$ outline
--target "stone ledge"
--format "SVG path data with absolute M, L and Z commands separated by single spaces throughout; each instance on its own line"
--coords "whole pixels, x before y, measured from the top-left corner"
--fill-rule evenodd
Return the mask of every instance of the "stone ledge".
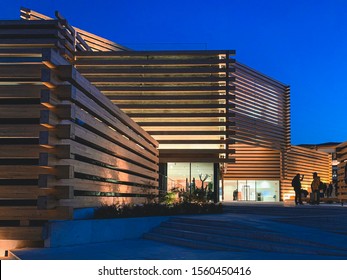
M 51 221 L 44 227 L 44 243 L 46 248 L 52 247 L 58 247 L 79 245 L 112 241 L 118 240 L 140 238 L 143 234 L 147 232 L 152 228 L 157 226 L 162 222 L 167 220 L 172 216 L 158 216 L 154 217 L 126 218 L 104 219 L 78 220 L 60 221 Z

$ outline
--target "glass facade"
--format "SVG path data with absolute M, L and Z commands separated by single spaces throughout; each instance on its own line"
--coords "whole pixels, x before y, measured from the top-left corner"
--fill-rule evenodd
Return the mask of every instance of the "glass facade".
M 259 201 L 270 202 L 279 201 L 279 181 L 263 180 L 224 180 L 224 187 L 223 200 L 227 202 L 228 201 Z
M 175 188 L 188 191 L 191 185 L 196 188 L 200 188 L 203 184 L 204 188 L 213 187 L 214 175 L 214 167 L 213 163 L 201 163 L 179 162 L 169 162 L 167 165 L 167 190 L 169 191 Z

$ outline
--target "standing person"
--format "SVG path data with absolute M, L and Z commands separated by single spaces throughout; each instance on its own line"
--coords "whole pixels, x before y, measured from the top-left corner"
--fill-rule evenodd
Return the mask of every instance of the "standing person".
M 315 204 L 319 204 L 320 198 L 320 192 L 319 187 L 321 180 L 320 182 L 320 178 L 317 173 L 318 172 L 314 172 L 313 175 L 313 180 L 311 184 L 312 196 L 313 194 L 312 203 Z
M 323 191 L 322 195 L 324 196 L 322 197 L 326 197 L 327 195 L 327 190 L 328 188 L 326 183 L 321 182 L 321 186 L 320 186 Z
M 327 197 L 331 197 L 332 195 L 333 187 L 333 183 L 331 182 L 330 181 L 327 192 Z
M 236 188 L 233 192 L 233 199 L 235 202 L 238 198 L 238 191 Z
M 292 185 L 294 189 L 295 193 L 295 203 L 296 205 L 300 204 L 304 204 L 302 202 L 301 191 L 302 193 L 301 186 L 301 181 L 303 180 L 304 176 L 303 174 L 301 177 L 300 173 L 299 173 L 295 175 L 292 181 Z
M 339 196 L 338 195 L 338 184 L 336 181 L 334 184 L 334 189 L 335 197 Z

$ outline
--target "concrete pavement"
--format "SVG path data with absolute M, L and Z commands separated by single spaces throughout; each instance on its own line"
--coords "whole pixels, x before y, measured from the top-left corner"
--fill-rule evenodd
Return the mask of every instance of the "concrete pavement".
M 154 260 L 199 260 L 203 259 L 208 260 L 226 259 L 235 260 L 280 260 L 303 259 L 347 259 L 347 207 L 339 204 L 301 205 L 296 207 L 291 204 L 279 203 L 253 203 L 236 202 L 232 203 L 225 203 L 225 213 L 216 215 L 204 215 L 176 216 L 188 220 L 188 224 L 196 224 L 195 227 L 182 227 L 182 220 L 173 221 L 174 225 L 163 225 L 153 231 L 159 233 L 163 231 L 168 233 L 160 235 L 166 237 L 159 241 L 140 238 L 100 243 L 54 248 L 36 248 L 15 250 L 11 253 L 19 259 L 28 260 Z M 217 250 L 210 250 L 212 243 L 219 246 Z M 230 241 L 235 246 L 231 248 Z M 181 240 L 180 244 L 175 238 Z M 170 233 L 168 227 L 172 228 Z

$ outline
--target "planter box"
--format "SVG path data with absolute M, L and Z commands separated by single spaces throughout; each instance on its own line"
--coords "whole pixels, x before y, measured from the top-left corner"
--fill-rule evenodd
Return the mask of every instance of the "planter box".
M 59 221 L 51 221 L 44 227 L 44 233 L 45 247 L 59 247 L 104 242 L 127 239 L 133 239 L 140 238 L 143 234 L 147 232 L 152 228 L 157 226 L 162 222 L 168 220 L 171 216 L 158 216 L 156 217 L 124 218 L 106 219 L 77 220 Z

